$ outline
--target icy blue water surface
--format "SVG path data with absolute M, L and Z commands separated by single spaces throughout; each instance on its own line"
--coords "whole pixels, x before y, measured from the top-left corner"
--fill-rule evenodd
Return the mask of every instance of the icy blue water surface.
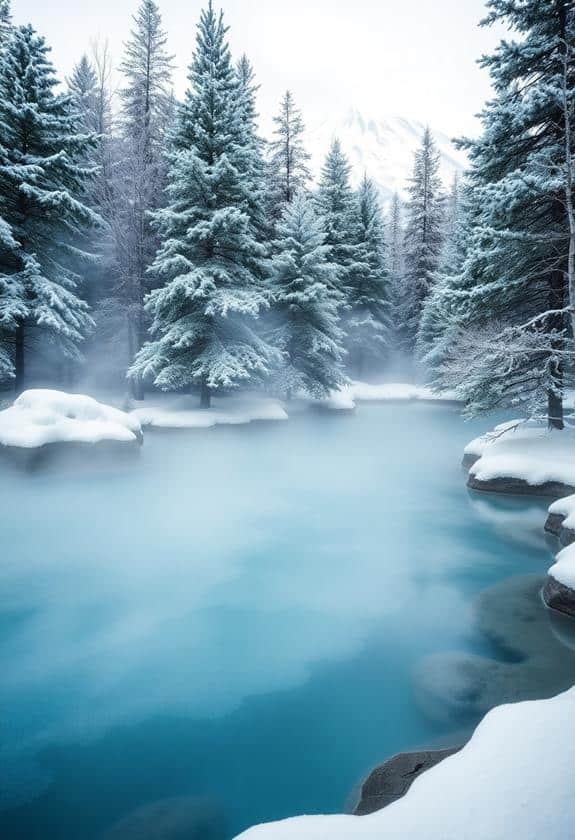
M 468 495 L 459 464 L 464 444 L 490 422 L 463 423 L 456 409 L 437 405 L 362 405 L 354 415 L 304 413 L 287 423 L 148 434 L 139 460 L 105 469 L 44 469 L 30 476 L 0 467 L 1 540 L 0 835 L 8 840 L 133 840 L 137 838 L 224 840 L 251 823 L 301 813 L 338 811 L 350 807 L 352 791 L 372 766 L 401 749 L 458 740 L 469 721 L 439 719 L 430 713 L 413 677 L 425 656 L 445 649 L 489 653 L 473 621 L 471 605 L 478 592 L 510 575 L 545 571 L 551 557 L 542 536 L 543 507 L 524 502 L 515 506 Z

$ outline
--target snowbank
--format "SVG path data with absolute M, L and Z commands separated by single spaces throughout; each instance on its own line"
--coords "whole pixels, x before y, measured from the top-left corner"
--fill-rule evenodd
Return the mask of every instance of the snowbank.
M 455 401 L 454 395 L 446 392 L 439 394 L 426 386 L 403 383 L 393 383 L 375 384 L 355 381 L 337 391 L 332 393 L 327 400 L 322 401 L 322 406 L 329 409 L 338 410 L 350 410 L 356 407 L 356 402 L 369 401 L 413 401 L 417 400 L 432 401 L 446 401 L 451 402 Z
M 97 443 L 103 441 L 119 441 L 133 443 L 141 440 L 141 427 L 137 418 L 110 406 L 100 403 L 88 396 L 70 394 L 55 390 L 38 389 L 25 391 L 9 408 L 0 412 L 0 445 L 30 449 L 54 443 Z
M 465 450 L 466 456 L 474 452 L 478 457 L 469 469 L 469 484 L 472 488 L 508 492 L 532 492 L 536 490 L 546 495 L 565 495 L 575 490 L 575 434 L 572 428 L 563 431 L 549 430 L 540 424 L 532 422 L 519 424 L 508 423 L 486 435 L 471 442 Z
M 252 396 L 212 398 L 213 406 L 209 409 L 200 409 L 197 405 L 197 397 L 186 396 L 158 395 L 150 399 L 150 403 L 131 412 L 131 416 L 137 419 L 142 425 L 160 428 L 206 428 L 221 424 L 243 424 L 255 421 L 270 421 L 287 420 L 288 416 L 280 402 L 274 399 Z
M 388 840 L 423 837 L 427 840 L 506 840 L 518 836 L 523 840 L 538 840 L 543 837 L 566 840 L 572 837 L 575 817 L 575 798 L 573 794 L 573 765 L 575 761 L 575 687 L 551 699 L 525 702 L 497 707 L 486 716 L 462 751 L 448 758 L 416 779 L 406 796 L 374 814 L 359 817 L 343 815 L 302 817 L 255 827 L 240 835 L 245 840 Z

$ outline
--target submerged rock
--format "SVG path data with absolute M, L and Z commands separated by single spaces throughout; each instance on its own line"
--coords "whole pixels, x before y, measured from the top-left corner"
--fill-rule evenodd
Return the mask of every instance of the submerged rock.
M 427 715 L 435 720 L 448 721 L 456 717 L 463 721 L 476 720 L 498 704 L 550 697 L 570 687 L 575 680 L 575 651 L 565 646 L 555 633 L 541 597 L 541 591 L 545 579 L 537 575 L 529 575 L 504 581 L 480 594 L 475 606 L 477 624 L 480 631 L 494 646 L 493 658 L 456 651 L 434 654 L 421 663 L 416 678 L 416 693 L 420 704 Z
M 397 754 L 373 770 L 361 787 L 359 802 L 353 812 L 359 816 L 370 814 L 383 808 L 405 795 L 413 783 L 420 775 L 446 758 L 458 752 L 463 746 L 458 746 L 445 749 L 425 750 Z

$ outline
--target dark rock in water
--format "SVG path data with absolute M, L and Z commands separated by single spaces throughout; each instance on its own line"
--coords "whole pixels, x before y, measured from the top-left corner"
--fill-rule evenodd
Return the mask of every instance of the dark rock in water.
M 543 598 L 547 606 L 562 613 L 575 618 L 575 591 L 556 580 L 553 576 L 548 575 L 547 580 L 543 589 Z
M 370 814 L 383 808 L 405 795 L 415 779 L 424 772 L 448 757 L 458 752 L 463 746 L 457 746 L 447 749 L 427 750 L 398 754 L 373 770 L 361 787 L 360 801 L 356 807 L 354 813 L 359 816 Z
M 79 469 L 86 467 L 92 469 L 119 465 L 138 456 L 143 442 L 143 437 L 140 433 L 137 439 L 132 441 L 104 440 L 93 443 L 79 442 L 57 442 L 31 448 L 0 445 L 0 461 L 19 469 L 32 472 L 48 467 L 56 466 L 61 467 Z
M 510 477 L 500 477 L 484 480 L 479 479 L 471 473 L 466 484 L 469 488 L 477 491 L 512 495 L 544 497 L 557 499 L 575 493 L 575 487 L 558 482 L 551 481 L 536 485 L 530 484 L 523 479 Z
M 550 614 L 542 600 L 541 591 L 546 579 L 536 574 L 512 578 L 490 588 L 481 594 L 475 605 L 477 628 L 493 646 L 493 658 L 456 651 L 437 653 L 425 658 L 420 664 L 416 676 L 416 697 L 423 711 L 432 719 L 444 722 L 455 720 L 475 722 L 495 706 L 505 703 L 550 697 L 571 687 L 575 681 L 575 651 L 562 643 L 551 623 Z
M 561 514 L 549 513 L 545 525 L 545 531 L 557 537 L 562 546 L 566 546 L 569 545 L 575 541 L 575 530 L 568 528 L 563 525 L 566 517 Z

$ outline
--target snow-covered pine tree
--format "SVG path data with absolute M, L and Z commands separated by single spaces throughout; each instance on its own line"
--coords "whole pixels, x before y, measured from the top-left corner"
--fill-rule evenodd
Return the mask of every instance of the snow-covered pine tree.
M 256 98 L 259 87 L 256 83 L 253 68 L 245 53 L 239 61 L 236 68 L 238 80 L 238 105 L 244 132 L 245 159 L 243 168 L 252 185 L 249 196 L 249 212 L 255 232 L 260 240 L 265 242 L 270 237 L 270 226 L 267 219 L 266 206 L 266 167 L 264 155 L 265 142 L 258 134 Z
M 98 90 L 98 83 L 96 71 L 86 54 L 83 54 L 79 61 L 74 67 L 71 75 L 67 80 L 68 91 L 74 106 L 80 118 L 83 130 L 90 133 L 96 133 L 98 129 L 96 118 L 96 114 Z
M 444 385 L 442 378 L 444 366 L 457 342 L 460 331 L 460 324 L 463 308 L 462 301 L 466 293 L 467 284 L 464 270 L 472 233 L 472 200 L 469 186 L 460 184 L 459 177 L 455 177 L 449 199 L 446 229 L 446 237 L 438 271 L 435 276 L 432 290 L 425 302 L 421 316 L 417 340 L 417 355 L 424 365 L 430 384 L 440 388 Z
M 358 247 L 354 270 L 350 272 L 348 278 L 344 324 L 344 328 L 347 335 L 346 345 L 354 373 L 361 380 L 366 363 L 382 362 L 390 350 L 391 308 L 391 282 L 388 269 L 384 225 L 377 189 L 373 181 L 365 175 L 357 192 L 356 201 L 357 224 L 356 231 L 356 243 Z
M 339 297 L 334 290 L 337 279 L 337 268 L 328 261 L 329 248 L 324 244 L 325 234 L 321 221 L 316 214 L 311 200 L 300 191 L 286 207 L 278 228 L 278 238 L 274 246 L 275 255 L 271 263 L 271 284 L 274 303 L 274 326 L 271 332 L 272 343 L 281 351 L 283 358 L 274 377 L 274 384 L 289 399 L 294 392 L 303 391 L 315 397 L 325 397 L 344 382 L 341 363 L 346 353 L 343 346 L 344 334 L 339 325 L 338 308 Z
M 426 128 L 420 147 L 415 154 L 413 173 L 408 190 L 409 198 L 406 207 L 406 220 L 404 246 L 404 276 L 400 318 L 400 339 L 403 350 L 413 355 L 423 305 L 432 288 L 434 275 L 438 268 L 442 250 L 444 223 L 444 200 L 439 172 L 439 155 L 429 128 Z
M 268 170 L 269 174 L 268 201 L 268 211 L 273 221 L 280 218 L 286 205 L 292 201 L 296 194 L 306 187 L 310 178 L 308 163 L 310 156 L 305 149 L 303 138 L 305 128 L 301 112 L 296 106 L 292 93 L 288 90 L 282 99 L 279 112 L 274 118 L 274 138 L 269 145 Z
M 99 218 L 82 202 L 91 173 L 83 164 L 93 139 L 78 132 L 78 121 L 69 97 L 54 92 L 57 82 L 44 40 L 29 25 L 13 29 L 0 61 L 0 215 L 7 226 L 0 247 L 0 273 L 3 277 L 4 295 L 8 284 L 9 291 L 0 304 L 3 314 L 8 304 L 8 323 L 13 335 L 13 348 L 10 352 L 17 390 L 23 386 L 25 371 L 25 349 L 29 338 L 56 345 L 66 358 L 79 358 L 78 347 L 92 323 L 86 304 L 78 295 L 82 266 L 90 257 L 83 248 L 88 227 L 99 223 Z
M 11 4 L 10 0 L 0 0 L 0 50 L 6 43 L 12 30 L 12 23 Z
M 129 355 L 132 359 L 142 345 L 146 332 L 143 304 L 147 286 L 146 273 L 154 257 L 158 242 L 150 224 L 150 213 L 161 205 L 165 184 L 164 145 L 172 111 L 172 95 L 171 88 L 172 58 L 166 50 L 167 36 L 162 26 L 161 15 L 156 0 L 141 0 L 120 68 L 126 82 L 120 93 L 122 102 L 121 123 L 123 141 L 118 200 L 120 219 L 117 229 L 117 255 L 128 322 Z M 133 397 L 143 399 L 143 385 L 137 377 L 132 377 Z
M 392 331 L 393 335 L 392 342 L 394 348 L 400 344 L 400 333 L 399 326 L 402 314 L 404 280 L 403 276 L 404 268 L 404 258 L 403 249 L 404 239 L 403 216 L 403 205 L 399 195 L 396 191 L 392 197 L 387 219 L 386 231 L 387 235 L 388 261 L 390 276 L 390 286 L 392 305 Z
M 366 267 L 362 260 L 364 256 L 358 243 L 359 229 L 359 222 L 356 197 L 350 183 L 351 168 L 337 137 L 333 141 L 324 163 L 316 196 L 317 208 L 326 233 L 326 244 L 329 249 L 329 260 L 337 266 L 338 274 L 336 284 L 342 308 L 347 310 L 349 306 L 348 297 L 352 295 L 353 273 L 363 271 Z
M 482 112 L 483 134 L 478 140 L 465 142 L 471 161 L 470 173 L 473 224 L 468 256 L 454 292 L 458 295 L 459 331 L 443 370 L 443 384 L 458 388 L 470 414 L 524 402 L 531 413 L 545 412 L 551 427 L 563 427 L 563 394 L 567 376 L 572 376 L 573 347 L 568 307 L 567 276 L 569 243 L 569 224 L 565 198 L 565 173 L 575 150 L 567 148 L 563 107 L 563 77 L 565 72 L 570 109 L 575 101 L 575 61 L 568 46 L 574 34 L 568 32 L 568 16 L 573 4 L 562 0 L 526 0 L 520 3 L 489 0 L 486 24 L 502 22 L 519 34 L 517 39 L 503 40 L 495 52 L 481 61 L 490 73 L 495 95 Z
M 175 128 L 168 175 L 169 205 L 153 214 L 162 242 L 151 270 L 166 285 L 151 292 L 146 307 L 152 318 L 152 340 L 138 353 L 130 375 L 148 378 L 163 390 L 177 390 L 199 385 L 202 407 L 209 407 L 212 391 L 236 387 L 267 375 L 271 366 L 280 356 L 256 332 L 255 321 L 268 300 L 259 280 L 264 250 L 255 238 L 249 212 L 251 180 L 246 173 L 245 133 L 236 72 L 232 63 L 222 14 L 216 15 L 211 1 L 200 17 L 193 60 L 189 72 L 190 85 Z

